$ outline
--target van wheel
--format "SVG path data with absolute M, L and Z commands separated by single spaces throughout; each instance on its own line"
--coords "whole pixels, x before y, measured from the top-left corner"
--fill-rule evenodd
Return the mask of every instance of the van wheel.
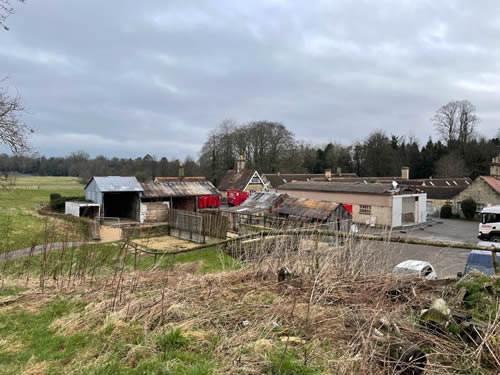
M 492 236 L 490 239 L 491 242 L 500 242 L 500 236 Z

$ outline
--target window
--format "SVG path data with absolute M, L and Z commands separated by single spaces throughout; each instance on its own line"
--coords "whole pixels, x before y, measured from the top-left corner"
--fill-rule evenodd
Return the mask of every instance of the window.
M 481 223 L 484 224 L 492 223 L 496 223 L 500 222 L 500 214 L 490 213 L 485 213 L 481 215 Z
M 253 178 L 252 176 L 251 183 L 254 184 L 260 184 L 260 180 L 258 176 L 254 176 Z
M 360 209 L 359 213 L 363 215 L 371 215 L 371 206 L 369 205 L 360 205 Z

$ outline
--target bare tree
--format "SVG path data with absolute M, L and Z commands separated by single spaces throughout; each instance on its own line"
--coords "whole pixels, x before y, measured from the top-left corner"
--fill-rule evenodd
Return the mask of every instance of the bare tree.
M 478 123 L 479 123 L 479 119 L 475 112 L 476 112 L 476 108 L 473 104 L 466 100 L 459 101 L 460 118 L 459 120 L 458 139 L 461 144 L 466 144 L 471 138 Z
M 0 0 L 0 26 L 2 26 L 5 30 L 9 30 L 9 29 L 5 24 L 6 19 L 12 14 L 16 11 L 14 8 L 11 4 L 10 0 Z M 16 0 L 19 2 L 24 2 L 24 0 Z
M 6 89 L 0 89 L 0 142 L 9 147 L 14 154 L 22 154 L 28 151 L 29 147 L 27 139 L 29 134 L 34 131 L 21 120 L 20 115 L 24 110 L 19 98 L 19 96 L 9 96 Z
M 452 101 L 438 109 L 432 120 L 437 132 L 448 145 L 455 141 L 465 144 L 470 140 L 479 121 L 475 106 L 467 100 L 463 100 L 459 101 Z
M 24 110 L 18 95 L 13 97 L 9 96 L 7 88 L 0 88 L 0 143 L 7 145 L 14 154 L 22 154 L 29 149 L 27 140 L 28 134 L 34 131 L 29 127 L 20 119 L 20 115 Z M 0 24 L 6 31 L 8 28 L 5 24 L 6 20 L 15 10 L 11 3 L 11 0 L 0 0 Z M 6 82 L 6 78 L 0 79 L 0 83 Z M 24 0 L 14 0 L 20 2 L 24 2 Z

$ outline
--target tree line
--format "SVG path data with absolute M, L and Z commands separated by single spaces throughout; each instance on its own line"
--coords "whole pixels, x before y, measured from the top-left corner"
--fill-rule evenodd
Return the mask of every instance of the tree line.
M 247 168 L 254 168 L 263 173 L 324 173 L 325 169 L 341 169 L 343 173 L 352 172 L 362 176 L 400 176 L 401 166 L 409 166 L 411 178 L 479 176 L 489 174 L 490 160 L 497 155 L 500 142 L 498 137 L 486 138 L 477 134 L 479 119 L 472 104 L 467 101 L 453 101 L 441 107 L 431 119 L 439 139 L 430 139 L 421 145 L 416 138 L 387 134 L 382 130 L 375 130 L 363 140 L 349 145 L 343 145 L 332 141 L 322 145 L 315 145 L 296 139 L 292 132 L 279 122 L 261 121 L 240 124 L 226 119 L 211 132 L 202 146 L 198 160 L 188 157 L 182 161 L 147 155 L 141 158 L 110 158 L 103 156 L 92 158 L 83 151 L 74 152 L 66 157 L 48 157 L 15 153 L 11 156 L 0 153 L 0 172 L 53 176 L 77 176 L 84 182 L 94 175 L 134 175 L 142 182 L 158 176 L 177 176 L 182 162 L 186 176 L 205 176 L 217 185 L 228 169 L 234 169 L 238 158 L 243 155 Z
M 431 138 L 423 145 L 414 137 L 388 135 L 382 130 L 375 130 L 362 141 L 347 146 L 334 142 L 330 142 L 324 145 L 311 145 L 295 139 L 292 133 L 282 123 L 265 121 L 238 124 L 233 121 L 225 120 L 209 135 L 202 148 L 199 160 L 200 165 L 206 176 L 216 183 L 222 178 L 227 170 L 235 168 L 236 159 L 243 154 L 248 167 L 269 173 L 322 173 L 327 169 L 341 168 L 342 172 L 353 172 L 361 176 L 400 176 L 401 166 L 409 166 L 411 178 L 446 177 L 475 177 L 489 174 L 489 166 L 492 158 L 497 155 L 500 142 L 498 136 L 487 139 L 477 134 L 477 128 L 479 121 L 475 106 L 467 100 L 451 101 L 438 109 L 431 120 L 439 139 L 435 141 Z

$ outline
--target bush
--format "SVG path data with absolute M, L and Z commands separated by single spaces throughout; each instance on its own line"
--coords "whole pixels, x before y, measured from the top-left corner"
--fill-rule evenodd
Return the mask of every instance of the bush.
M 451 205 L 447 204 L 446 204 L 442 206 L 440 212 L 440 218 L 451 218 L 452 216 L 452 209 Z
M 476 212 L 477 206 L 476 202 L 471 198 L 469 197 L 461 202 L 461 210 L 463 214 L 466 219 L 472 219 L 474 216 Z
M 59 212 L 63 212 L 65 209 L 65 203 L 68 201 L 84 201 L 86 200 L 82 197 L 67 197 L 61 196 L 58 198 L 54 199 L 50 201 L 49 206 L 52 211 Z
M 57 193 L 51 193 L 50 196 L 50 200 L 51 202 L 58 199 L 62 198 L 61 194 Z

